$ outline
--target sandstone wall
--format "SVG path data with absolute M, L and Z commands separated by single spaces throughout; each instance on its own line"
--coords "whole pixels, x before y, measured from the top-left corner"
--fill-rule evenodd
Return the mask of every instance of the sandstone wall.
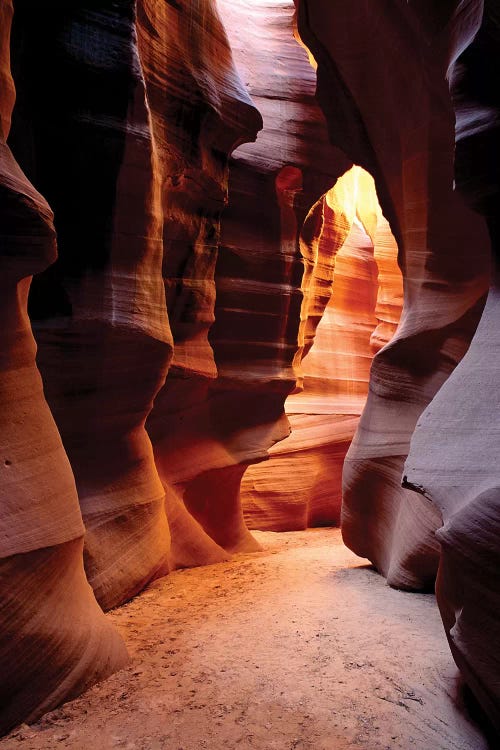
M 398 324 L 402 301 L 402 279 L 397 263 L 397 246 L 378 204 L 373 179 L 358 167 L 352 167 L 327 193 L 322 205 L 323 223 L 311 274 L 303 277 L 302 285 L 304 297 L 302 313 L 313 332 L 306 344 L 301 365 L 300 387 L 287 399 L 285 407 L 292 430 L 291 436 L 270 449 L 270 460 L 248 469 L 242 483 L 242 497 L 248 526 L 279 531 L 322 525 L 338 525 L 340 521 L 342 467 L 367 397 L 370 368 L 373 354 L 391 338 Z
M 6 731 L 19 722 L 32 720 L 64 701 L 73 697 L 126 663 L 127 657 L 124 644 L 105 619 L 86 580 L 83 565 L 83 526 L 73 474 L 55 424 L 44 397 L 40 375 L 35 364 L 35 345 L 27 313 L 27 300 L 32 274 L 40 272 L 56 259 L 56 245 L 52 211 L 46 201 L 34 188 L 16 162 L 6 142 L 15 94 L 10 69 L 9 42 L 13 7 L 9 0 L 0 6 L 0 246 L 1 279 L 0 312 L 2 320 L 0 338 L 0 499 L 0 731 Z
M 173 565 L 213 562 L 225 558 L 228 551 L 256 547 L 241 518 L 236 485 L 230 471 L 218 482 L 216 473 L 227 464 L 227 452 L 217 428 L 220 406 L 209 394 L 218 370 L 208 335 L 214 320 L 216 291 L 215 272 L 219 248 L 221 215 L 228 201 L 228 155 L 243 141 L 253 141 L 262 125 L 262 118 L 251 101 L 235 69 L 228 41 L 214 2 L 189 5 L 181 11 L 165 3 L 145 2 L 140 22 L 140 45 L 159 153 L 162 184 L 164 261 L 163 272 L 168 310 L 175 342 L 174 355 L 167 380 L 157 397 L 147 426 L 153 441 L 156 461 L 166 492 L 170 518 L 178 526 L 173 553 Z
M 454 116 L 446 78 L 463 4 L 451 4 L 447 15 L 434 15 L 425 3 L 416 6 L 390 1 L 377 8 L 377 34 L 373 34 L 373 5 L 364 1 L 360 7 L 341 2 L 306 1 L 298 3 L 300 32 L 318 62 L 318 95 L 328 119 L 332 141 L 374 176 L 381 206 L 399 246 L 400 266 L 405 280 L 403 313 L 396 336 L 374 357 L 367 404 L 345 462 L 342 525 L 345 542 L 360 555 L 370 558 L 391 584 L 405 588 L 432 587 L 440 554 L 434 531 L 442 524 L 438 509 L 401 485 L 403 466 L 417 419 L 467 350 L 481 312 L 487 281 L 487 241 L 482 223 L 453 190 Z M 470 247 L 476 248 L 474 265 L 469 264 Z
M 500 594 L 496 583 L 498 510 L 496 406 L 498 190 L 498 104 L 496 91 L 485 84 L 498 58 L 498 14 L 492 1 L 460 0 L 437 5 L 423 0 L 350 3 L 340 0 L 129 0 L 118 3 L 5 0 L 0 4 L 0 299 L 1 507 L 0 516 L 0 730 L 34 718 L 126 664 L 125 648 L 100 611 L 120 604 L 175 567 L 215 562 L 258 547 L 247 526 L 290 529 L 339 522 L 343 456 L 343 539 L 357 554 L 370 559 L 395 587 L 430 589 L 438 569 L 438 599 L 454 658 L 493 721 L 500 725 L 496 651 Z M 493 284 L 481 319 L 489 278 L 489 240 L 496 256 Z M 295 5 L 302 47 L 295 38 Z
M 198 337 L 199 329 L 191 325 L 192 305 L 203 264 L 213 269 L 218 241 L 215 216 L 225 202 L 227 152 L 246 138 L 253 138 L 261 122 L 234 70 L 227 40 L 212 1 L 198 7 L 198 44 L 193 37 L 194 16 L 179 23 L 177 47 L 184 45 L 194 87 L 186 90 L 180 58 L 160 59 L 180 9 L 160 3 L 48 3 L 41 7 L 15 0 L 11 61 L 8 52 L 12 4 L 2 5 L 2 230 L 5 264 L 3 306 L 6 325 L 2 350 L 5 496 L 1 579 L 5 637 L 2 641 L 2 728 L 35 717 L 126 663 L 125 647 L 108 627 L 91 591 L 105 609 L 123 602 L 174 566 L 216 561 L 225 555 L 173 494 L 166 493 L 158 472 L 145 424 L 155 396 L 164 383 L 173 350 L 163 279 L 179 342 L 175 367 L 193 355 L 182 347 L 183 338 Z M 199 238 L 191 258 L 192 238 L 188 236 L 183 256 L 172 232 L 184 203 L 190 204 Z M 207 283 L 208 297 L 200 297 L 201 340 L 212 318 L 213 289 Z M 27 314 L 27 297 L 33 273 L 29 310 L 38 345 L 37 359 L 54 422 L 43 396 L 41 380 L 35 366 L 35 346 Z M 200 208 L 212 183 L 217 188 L 214 201 L 200 220 Z M 35 190 L 21 172 L 5 142 L 7 137 L 19 162 L 41 192 Z M 9 128 L 14 96 L 10 65 L 19 90 L 11 132 Z M 186 167 L 187 190 L 178 189 L 179 161 Z M 180 126 L 174 86 L 185 99 Z M 198 126 L 199 159 L 193 156 Z M 193 142 L 178 142 L 183 129 Z M 147 34 L 161 42 L 149 48 Z M 60 250 L 56 260 L 54 224 Z
M 12 135 L 12 145 L 21 164 L 53 207 L 60 254 L 56 263 L 34 280 L 30 307 L 46 394 L 73 469 L 86 530 L 85 561 L 87 575 L 103 607 L 115 606 L 134 595 L 153 577 L 168 570 L 169 535 L 164 506 L 164 492 L 154 464 L 153 452 L 143 425 L 153 399 L 165 377 L 172 350 L 162 284 L 161 195 L 149 110 L 135 33 L 135 7 L 132 1 L 117 6 L 73 3 L 64 8 L 57 2 L 37 6 L 19 1 L 16 5 L 14 67 L 20 91 Z
M 459 365 L 422 415 L 415 430 L 405 468 L 405 482 L 434 504 L 442 514 L 444 524 L 437 533 L 442 549 L 436 591 L 438 602 L 453 655 L 475 694 L 500 732 L 500 689 L 498 678 L 500 666 L 497 645 L 500 638 L 500 589 L 498 580 L 500 512 L 498 469 L 498 415 L 500 406 L 497 377 L 500 342 L 498 328 L 500 301 L 498 270 L 499 246 L 498 242 L 499 184 L 497 168 L 500 144 L 498 121 L 500 99 L 486 72 L 495 69 L 499 61 L 500 24 L 496 5 L 486 1 L 477 35 L 454 63 L 450 77 L 457 122 L 456 128 L 457 146 L 455 172 L 458 187 L 469 204 L 485 217 L 491 238 L 493 274 L 485 309 L 468 351 Z M 463 48 L 478 27 L 471 25 L 461 30 Z M 471 247 L 471 262 L 475 252 Z
M 368 401 L 344 467 L 344 502 L 342 516 L 344 539 L 355 551 L 370 558 L 393 585 L 409 588 L 430 586 L 438 569 L 436 593 L 451 650 L 470 687 L 497 729 L 500 725 L 497 644 L 499 631 L 497 570 L 498 488 L 496 465 L 498 396 L 493 373 L 497 348 L 498 138 L 498 88 L 489 85 L 486 71 L 496 69 L 500 35 L 496 2 L 388 3 L 384 2 L 376 34 L 371 34 L 371 5 L 364 2 L 352 12 L 346 3 L 299 0 L 300 31 L 318 61 L 319 94 L 330 124 L 332 140 L 373 173 L 381 202 L 398 241 L 405 288 L 402 321 L 391 343 L 378 353 L 372 367 Z M 492 285 L 483 311 L 489 276 L 487 226 L 493 251 Z
M 165 273 L 170 316 L 176 344 L 172 369 L 148 422 L 162 479 L 183 499 L 185 506 L 205 531 L 224 551 L 249 551 L 258 547 L 245 526 L 240 497 L 240 481 L 248 465 L 267 458 L 267 449 L 290 433 L 283 407 L 286 396 L 295 387 L 305 335 L 311 338 L 323 310 L 307 335 L 300 322 L 303 311 L 302 274 L 315 266 L 304 245 L 318 240 L 322 221 L 317 202 L 349 163 L 329 145 L 324 119 L 314 99 L 315 77 L 306 52 L 294 39 L 292 0 L 248 2 L 218 2 L 240 80 L 237 91 L 239 99 L 230 115 L 215 123 L 190 154 L 193 162 L 202 159 L 205 191 L 189 207 L 204 219 L 195 226 L 185 217 L 182 237 L 177 223 L 172 222 Z M 255 141 L 237 147 L 229 163 L 229 183 L 226 197 L 223 181 L 225 167 L 219 155 L 242 142 L 243 125 L 256 129 L 261 124 L 248 103 L 248 94 L 263 117 L 262 129 Z M 190 83 L 183 84 L 183 96 L 191 103 Z M 185 125 L 191 139 L 193 114 Z M 234 68 L 228 67 L 226 75 L 235 80 Z M 195 111 L 192 104 L 184 104 L 185 111 Z M 181 266 L 176 253 L 187 259 Z

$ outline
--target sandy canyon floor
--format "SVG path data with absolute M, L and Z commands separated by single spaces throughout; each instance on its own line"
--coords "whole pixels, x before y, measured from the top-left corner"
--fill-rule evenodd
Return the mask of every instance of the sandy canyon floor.
M 154 584 L 132 602 L 108 615 L 126 639 L 132 658 L 131 666 L 72 702 L 51 713 L 33 726 L 23 725 L 0 742 L 0 750 L 105 750 L 109 748 L 125 750 L 343 750 L 349 748 L 419 750 L 482 750 L 488 746 L 461 706 L 458 676 L 447 646 L 434 597 L 391 590 L 373 570 L 344 547 L 338 530 L 324 529 L 294 533 L 256 533 L 265 551 L 206 568 L 179 571 Z

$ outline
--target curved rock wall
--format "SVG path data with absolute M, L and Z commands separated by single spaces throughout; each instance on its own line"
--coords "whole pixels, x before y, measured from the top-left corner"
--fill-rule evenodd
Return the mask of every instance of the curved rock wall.
M 498 339 L 496 332 L 499 301 L 497 262 L 499 192 L 498 187 L 498 96 L 486 73 L 497 67 L 500 36 L 498 12 L 495 2 L 451 2 L 438 7 L 427 2 L 385 3 L 387 12 L 376 36 L 367 37 L 371 8 L 366 3 L 352 15 L 344 3 L 299 0 L 301 30 L 319 63 L 319 89 L 324 109 L 329 115 L 332 139 L 373 172 L 383 206 L 399 242 L 405 289 L 402 322 L 393 340 L 373 361 L 369 399 L 344 469 L 343 537 L 358 553 L 369 557 L 394 585 L 412 588 L 431 585 L 439 561 L 436 593 L 451 650 L 466 679 L 497 731 L 500 726 L 497 645 L 499 636 L 498 544 L 499 498 L 496 465 L 498 397 L 494 373 Z M 488 279 L 488 228 L 494 255 L 493 281 L 479 325 Z M 343 101 L 342 113 L 336 117 L 331 105 Z M 356 51 L 345 41 L 356 38 Z M 343 23 L 333 23 L 341 11 Z M 484 215 L 485 222 L 470 209 Z
M 378 34 L 373 34 L 373 8 L 368 2 L 358 6 L 320 0 L 304 0 L 298 4 L 300 34 L 318 62 L 318 94 L 329 123 L 331 140 L 374 175 L 381 205 L 399 245 L 400 263 L 405 281 L 404 304 L 400 327 L 391 342 L 374 357 L 368 400 L 344 466 L 343 538 L 359 556 L 368 557 L 393 585 L 408 588 L 424 588 L 433 585 L 440 549 L 433 533 L 442 521 L 437 509 L 412 492 L 401 487 L 403 465 L 417 419 L 466 351 L 478 320 L 487 283 L 487 246 L 482 225 L 453 190 L 454 127 L 446 74 L 455 37 L 454 12 L 460 12 L 462 4 L 448 8 L 448 17 L 428 17 L 419 6 L 388 2 L 377 8 Z M 468 261 L 471 246 L 477 249 L 473 267 Z
M 284 396 L 295 386 L 300 352 L 309 348 L 326 299 L 301 321 L 303 269 L 314 269 L 308 253 L 321 236 L 320 198 L 348 163 L 328 145 L 324 122 L 314 99 L 314 77 L 305 52 L 293 38 L 293 3 L 223 5 L 241 66 L 249 50 L 236 36 L 244 18 L 256 35 L 267 29 L 267 14 L 272 14 L 275 47 L 259 59 L 258 36 L 252 37 L 251 58 L 259 61 L 247 82 L 264 110 L 266 126 L 262 140 L 234 162 L 229 197 L 232 209 L 221 229 L 220 215 L 227 202 L 227 155 L 242 142 L 253 139 L 262 122 L 237 74 L 226 35 L 213 0 L 187 6 L 150 0 L 117 4 L 78 2 L 64 8 L 55 1 L 36 8 L 24 0 L 15 0 L 12 67 L 20 90 L 9 141 L 25 171 L 54 207 L 60 256 L 47 271 L 37 267 L 29 303 L 45 390 L 72 466 L 86 531 L 84 557 L 87 576 L 103 608 L 113 607 L 131 597 L 152 579 L 174 567 L 222 560 L 229 551 L 256 548 L 242 517 L 239 484 L 246 465 L 267 455 L 267 448 L 290 430 L 283 413 Z M 274 53 L 293 70 L 272 71 Z M 262 85 L 265 71 L 276 102 Z M 54 512 L 51 524 L 59 529 L 63 519 Z M 175 342 L 173 359 L 167 306 Z M 219 289 L 214 329 L 215 295 L 215 280 Z M 219 242 L 224 248 L 216 269 Z M 75 505 L 80 537 L 81 518 Z
M 32 274 L 39 272 L 55 260 L 56 246 L 52 212 L 44 198 L 35 190 L 19 167 L 6 143 L 14 98 L 14 87 L 10 73 L 9 42 L 13 5 L 7 0 L 0 7 L 0 250 L 1 275 L 0 312 L 2 320 L 0 336 L 0 636 L 0 732 L 6 731 L 19 722 L 33 720 L 63 701 L 71 698 L 125 664 L 127 660 L 124 644 L 106 621 L 85 578 L 83 563 L 83 527 L 73 475 L 54 422 L 44 397 L 40 375 L 35 364 L 35 345 L 27 313 L 27 300 Z
M 498 18 L 492 1 L 456 0 L 441 5 L 385 0 L 379 5 L 328 0 L 296 0 L 300 33 L 314 57 L 295 41 L 293 0 L 203 0 L 197 3 L 157 0 L 48 2 L 4 1 L 0 6 L 0 229 L 2 342 L 0 360 L 2 510 L 0 520 L 0 729 L 38 716 L 126 663 L 125 646 L 107 626 L 91 588 L 104 608 L 116 606 L 174 567 L 212 562 L 257 547 L 245 524 L 240 488 L 244 472 L 243 495 L 248 523 L 269 528 L 300 528 L 339 520 L 340 467 L 368 392 L 368 398 L 344 465 L 343 534 L 356 553 L 370 558 L 391 584 L 409 589 L 431 586 L 442 547 L 437 594 L 453 654 L 494 722 L 499 723 L 496 655 L 498 592 L 496 584 L 498 489 L 495 473 L 495 324 L 500 297 L 496 280 L 468 355 L 462 361 L 480 317 L 488 279 L 488 240 L 484 222 L 472 209 L 485 214 L 495 250 L 498 243 L 498 186 L 494 156 L 498 151 L 498 102 L 483 83 L 497 60 Z M 453 190 L 455 131 L 447 75 L 453 77 L 457 118 L 456 180 L 470 207 Z M 357 168 L 340 178 L 356 162 L 373 174 L 382 211 L 369 178 Z M 401 479 L 414 427 L 429 403 L 415 434 L 402 488 Z M 310 62 L 318 65 L 318 94 L 329 128 L 315 99 L 316 77 Z M 10 66 L 19 92 L 11 126 L 14 92 Z M 38 344 L 37 368 L 28 308 Z M 9 41 L 13 9 L 12 60 Z
M 172 33 L 180 9 L 162 2 L 117 4 L 78 2 L 64 8 L 55 1 L 36 8 L 23 0 L 15 0 L 12 65 L 19 91 L 9 142 L 21 164 L 54 208 L 60 254 L 55 263 L 53 215 L 44 199 L 28 184 L 5 144 L 14 99 L 7 42 L 13 6 L 3 7 L 2 72 L 2 159 L 5 190 L 2 224 L 9 268 L 4 283 L 6 334 L 2 355 L 6 372 L 5 401 L 15 412 L 15 436 L 8 421 L 4 431 L 6 480 L 9 493 L 2 553 L 2 591 L 11 617 L 2 649 L 4 728 L 18 720 L 37 716 L 125 663 L 123 643 L 108 629 L 83 573 L 83 527 L 75 485 L 85 526 L 84 569 L 100 603 L 105 609 L 123 602 L 173 566 L 220 560 L 226 554 L 204 531 L 173 493 L 165 494 L 144 424 L 155 396 L 164 382 L 172 352 L 165 288 L 179 347 L 174 367 L 198 374 L 211 369 L 206 333 L 213 316 L 213 275 L 218 239 L 218 214 L 225 203 L 228 150 L 256 132 L 261 122 L 233 68 L 228 43 L 212 1 L 193 8 L 193 17 L 181 16 L 177 40 Z M 41 381 L 34 364 L 35 347 L 26 312 L 30 275 L 36 272 L 29 303 L 46 393 L 74 473 L 74 477 L 42 394 Z M 177 53 L 183 45 L 190 72 L 183 78 L 183 57 L 162 57 L 171 44 Z M 17 578 L 27 600 L 6 589 Z M 24 462 L 19 476 L 18 468 L 17 442 Z M 36 421 L 25 431 L 28 410 Z M 20 638 L 19 655 L 11 645 Z M 186 409 L 188 394 L 179 389 Z M 199 36 L 195 55 L 193 29 Z M 54 655 L 55 636 L 61 652 Z
M 500 658 L 497 646 L 500 639 L 500 587 L 498 576 L 500 557 L 498 539 L 500 528 L 500 485 L 498 473 L 498 415 L 500 408 L 497 373 L 500 353 L 499 320 L 500 311 L 498 218 L 500 206 L 498 167 L 500 136 L 498 124 L 500 105 L 499 91 L 490 85 L 489 71 L 497 68 L 499 61 L 500 21 L 495 3 L 486 2 L 480 28 L 473 41 L 458 58 L 451 73 L 452 90 L 457 118 L 456 182 L 467 202 L 485 217 L 489 229 L 493 254 L 493 278 L 484 312 L 468 352 L 418 421 L 405 467 L 405 480 L 408 486 L 420 492 L 440 510 L 444 525 L 437 531 L 442 550 L 436 590 L 438 602 L 453 655 L 477 697 L 500 733 Z M 471 37 L 476 29 L 472 26 L 463 30 Z
M 242 497 L 249 527 L 276 530 L 304 529 L 310 526 L 338 524 L 340 520 L 342 467 L 368 393 L 369 372 L 373 353 L 391 338 L 398 323 L 402 300 L 402 279 L 397 263 L 396 243 L 378 205 L 373 179 L 358 167 L 352 167 L 327 194 L 323 203 L 324 221 L 312 274 L 303 278 L 304 303 L 302 308 L 309 326 L 314 322 L 318 326 L 305 349 L 307 353 L 301 363 L 302 388 L 286 400 L 286 411 L 293 433 L 270 450 L 270 460 L 249 469 L 242 482 Z M 326 292 L 327 301 L 326 309 L 322 303 Z
M 11 143 L 20 161 L 54 209 L 59 251 L 57 263 L 35 279 L 29 309 L 39 349 L 38 362 L 44 379 L 45 391 L 74 471 L 85 527 L 85 564 L 88 578 L 102 606 L 109 609 L 136 594 L 150 579 L 168 570 L 169 535 L 164 506 L 164 492 L 155 467 L 152 449 L 143 425 L 154 397 L 165 377 L 172 347 L 161 280 L 162 253 L 160 185 L 147 102 L 135 35 L 135 7 L 132 1 L 113 6 L 79 2 L 62 9 L 60 3 L 48 3 L 38 8 L 18 0 L 15 6 L 14 68 L 20 90 Z
M 176 534 L 173 565 L 204 563 L 224 559 L 226 552 L 254 546 L 239 511 L 232 475 L 217 481 L 215 473 L 226 464 L 226 451 L 217 433 L 217 405 L 210 396 L 210 388 L 218 373 L 208 333 L 213 322 L 216 292 L 214 277 L 220 239 L 220 216 L 228 200 L 228 154 L 242 142 L 254 139 L 263 123 L 236 72 L 227 38 L 214 3 L 190 4 L 181 10 L 165 3 L 144 2 L 140 19 L 140 44 L 160 161 L 164 218 L 163 232 L 164 252 L 163 273 L 169 315 L 175 343 L 173 360 L 166 383 L 158 395 L 147 426 L 153 441 L 156 462 L 167 493 L 169 512 L 182 526 L 182 535 Z
M 313 275 L 323 218 L 321 198 L 350 163 L 329 145 L 325 123 L 314 97 L 315 76 L 306 51 L 294 39 L 294 7 L 291 0 L 268 0 L 228 2 L 222 0 L 219 4 L 238 70 L 263 118 L 263 128 L 255 143 L 237 148 L 230 163 L 229 204 L 222 217 L 220 250 L 216 271 L 217 295 L 214 324 L 210 336 L 219 375 L 210 388 L 212 423 L 222 448 L 215 471 L 205 473 L 203 487 L 211 486 L 213 500 L 208 508 L 227 514 L 223 491 L 224 485 L 233 487 L 233 506 L 243 522 L 240 500 L 240 481 L 248 465 L 267 458 L 269 448 L 289 434 L 290 427 L 283 410 L 284 401 L 300 377 L 300 358 L 312 339 L 328 297 L 315 300 L 318 307 L 313 324 L 305 311 L 307 288 L 302 282 L 303 276 Z M 199 512 L 200 503 L 190 498 L 190 508 Z M 220 516 L 214 515 L 213 525 L 221 526 Z
M 109 608 L 131 597 L 150 580 L 177 566 L 224 560 L 224 536 L 249 537 L 242 518 L 236 528 L 227 510 L 206 533 L 176 494 L 213 464 L 212 446 L 219 450 L 211 419 L 205 424 L 207 390 L 217 371 L 206 335 L 213 320 L 215 289 L 213 278 L 219 240 L 219 216 L 227 200 L 227 155 L 237 144 L 254 137 L 262 122 L 237 76 L 226 35 L 212 1 L 183 8 L 153 0 L 112 7 L 79 3 L 62 12 L 58 3 L 36 14 L 19 0 L 16 12 L 16 74 L 24 92 L 18 104 L 12 144 L 55 210 L 61 255 L 55 266 L 35 280 L 30 309 L 39 345 L 38 358 L 46 384 L 46 392 L 74 470 L 86 529 L 85 559 L 88 577 L 103 607 Z M 167 306 L 176 342 L 168 383 L 162 389 L 172 351 Z M 156 406 L 147 426 L 153 438 L 158 472 L 144 424 L 156 395 Z M 51 54 L 41 55 L 39 28 L 46 28 Z M 42 105 L 43 79 L 52 81 L 50 100 Z M 69 98 L 67 91 L 73 77 L 83 94 Z M 199 502 L 205 503 L 210 490 L 202 489 Z M 44 59 L 40 66 L 33 63 L 39 53 Z M 73 192 L 65 189 L 68 182 L 77 186 Z

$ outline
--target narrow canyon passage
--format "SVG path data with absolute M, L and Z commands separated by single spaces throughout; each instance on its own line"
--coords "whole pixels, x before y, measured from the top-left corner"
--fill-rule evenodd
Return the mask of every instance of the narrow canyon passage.
M 133 750 L 217 750 L 238 748 L 264 750 L 343 750 L 351 747 L 372 750 L 483 750 L 488 745 L 456 703 L 458 671 L 453 662 L 433 595 L 411 594 L 392 589 L 365 562 L 346 549 L 336 528 L 289 533 L 255 532 L 264 551 L 238 557 L 230 562 L 177 572 L 152 584 L 142 595 L 105 617 L 121 631 L 132 658 L 131 666 L 30 726 L 23 725 L 0 742 L 0 750 L 107 749 Z
M 128 750 L 319 749 L 484 750 L 486 731 L 500 732 L 500 440 L 499 227 L 500 92 L 486 84 L 500 57 L 498 0 L 382 0 L 380 4 L 334 0 L 45 0 L 0 0 L 0 749 Z

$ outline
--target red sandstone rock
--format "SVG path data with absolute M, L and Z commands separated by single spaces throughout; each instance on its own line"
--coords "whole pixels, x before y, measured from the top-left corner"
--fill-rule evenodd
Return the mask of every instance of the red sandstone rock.
M 452 191 L 453 117 L 445 75 L 452 57 L 472 41 L 480 3 L 384 2 L 374 18 L 372 5 L 328 0 L 298 0 L 301 33 L 318 60 L 319 91 L 333 141 L 347 157 L 328 145 L 324 123 L 313 97 L 315 80 L 305 52 L 292 40 L 292 0 L 219 3 L 235 52 L 235 64 L 213 0 L 188 4 L 159 0 L 105 4 L 16 1 L 14 66 L 20 94 L 10 143 L 25 170 L 55 208 L 61 255 L 54 267 L 42 271 L 55 257 L 51 210 L 18 168 L 6 144 L 14 95 L 6 47 L 12 7 L 8 0 L 0 8 L 0 189 L 3 262 L 1 310 L 4 318 L 0 372 L 5 507 L 0 528 L 0 585 L 5 637 L 1 641 L 3 727 L 36 716 L 123 664 L 123 644 L 105 626 L 82 569 L 82 526 L 71 470 L 42 393 L 26 311 L 29 276 L 39 273 L 30 297 L 46 391 L 72 463 L 87 529 L 85 556 L 88 575 L 103 606 L 117 604 L 172 567 L 221 560 L 228 551 L 256 548 L 244 524 L 239 485 L 246 466 L 267 457 L 268 448 L 289 432 L 282 402 L 297 382 L 304 388 L 289 401 L 296 433 L 271 451 L 272 460 L 257 467 L 260 485 L 248 515 L 290 528 L 337 520 L 340 464 L 367 390 L 369 365 L 373 351 L 369 399 L 345 468 L 344 537 L 357 553 L 369 556 L 395 586 L 422 587 L 433 581 L 438 552 L 433 533 L 443 517 L 438 597 L 453 654 L 490 716 L 498 724 L 497 662 L 490 654 L 497 640 L 498 484 L 495 475 L 494 379 L 495 325 L 500 296 L 495 285 L 468 356 L 446 382 L 467 347 L 479 316 L 486 275 L 485 229 Z M 477 158 L 497 143 L 490 99 L 473 103 L 458 152 L 457 182 L 485 215 L 496 247 L 498 190 L 490 164 Z M 383 209 L 398 240 L 405 283 L 404 313 L 395 337 L 401 299 L 392 238 L 373 201 L 345 211 L 335 191 L 323 196 L 352 160 L 373 172 Z M 486 33 L 471 49 L 470 69 L 477 75 L 499 35 L 488 3 Z M 422 411 L 444 381 L 445 385 L 422 418 L 407 465 L 407 483 L 433 499 L 434 507 L 399 484 L 411 433 Z M 244 140 L 252 140 L 261 123 L 236 70 L 265 118 L 258 142 L 240 148 L 233 158 L 227 212 L 227 155 Z M 173 364 L 164 388 L 171 350 L 164 289 L 175 341 Z M 149 423 L 159 474 L 144 425 L 159 391 Z M 478 161 L 481 167 L 471 186 L 462 184 Z M 485 96 L 473 74 L 469 94 Z M 273 461 L 282 465 L 277 491 Z M 448 417 L 461 404 L 460 419 Z
M 153 399 L 164 380 L 172 347 L 161 280 L 162 244 L 161 184 L 135 33 L 133 0 L 116 5 L 76 3 L 63 8 L 57 1 L 34 8 L 31 3 L 16 2 L 14 62 L 20 93 L 13 130 L 13 146 L 17 156 L 54 209 L 59 248 L 58 262 L 34 281 L 30 311 L 39 348 L 38 361 L 44 381 L 45 391 L 74 471 L 86 531 L 85 564 L 88 578 L 102 607 L 109 608 L 130 598 L 154 577 L 168 570 L 169 533 L 164 504 L 164 490 L 155 468 L 152 449 L 143 425 Z
M 302 391 L 288 397 L 285 407 L 293 433 L 270 450 L 270 460 L 249 469 L 242 482 L 242 495 L 247 522 L 251 527 L 275 530 L 303 529 L 309 526 L 339 523 L 340 515 L 342 466 L 367 396 L 369 373 L 373 351 L 392 336 L 398 322 L 402 299 L 401 275 L 397 266 L 397 248 L 387 223 L 378 206 L 373 179 L 356 166 L 342 177 L 328 193 L 324 206 L 324 223 L 312 273 L 303 279 L 304 302 L 302 315 L 307 317 L 306 330 L 313 322 L 317 326 L 314 339 L 310 339 L 305 347 L 306 355 L 301 364 Z M 328 302 L 325 310 L 322 302 L 326 293 Z
M 0 733 L 20 722 L 34 720 L 63 701 L 71 698 L 125 664 L 128 658 L 122 641 L 105 620 L 86 581 L 83 566 L 83 527 L 73 475 L 53 419 L 44 398 L 41 379 L 35 364 L 35 345 L 27 314 L 27 298 L 32 274 L 39 272 L 56 259 L 56 246 L 52 212 L 44 199 L 31 185 L 19 167 L 6 143 L 14 98 L 14 87 L 10 73 L 9 44 L 13 4 L 6 0 L 0 6 L 0 282 L 0 495 Z
M 208 334 L 213 321 L 216 292 L 214 278 L 220 235 L 220 216 L 227 202 L 228 154 L 241 142 L 255 139 L 261 120 L 236 72 L 227 38 L 213 1 L 180 7 L 153 0 L 146 0 L 139 5 L 139 42 L 158 153 L 162 186 L 164 261 L 163 272 L 169 316 L 175 343 L 174 354 L 167 381 L 156 398 L 147 426 L 153 441 L 157 466 L 172 507 L 168 513 L 182 514 L 182 535 L 176 534 L 172 565 L 186 564 L 186 553 L 191 564 L 213 562 L 225 558 L 227 551 L 255 546 L 244 524 L 238 502 L 238 480 L 228 470 L 221 483 L 216 472 L 227 465 L 227 452 L 217 431 L 217 403 L 209 398 L 209 389 L 218 372 Z M 214 504 L 218 506 L 216 524 L 210 520 Z
M 211 462 L 186 494 L 189 509 L 207 526 L 219 529 L 219 543 L 238 549 L 249 549 L 240 504 L 240 481 L 248 465 L 267 458 L 270 446 L 287 436 L 290 428 L 282 408 L 287 394 L 295 387 L 302 348 L 309 345 L 327 299 L 320 300 L 314 323 L 307 332 L 300 322 L 304 291 L 302 276 L 312 272 L 314 247 L 323 224 L 320 199 L 348 164 L 328 143 L 325 124 L 314 98 L 315 78 L 305 50 L 293 39 L 293 3 L 289 0 L 278 2 L 219 2 L 219 7 L 233 51 L 236 66 L 263 118 L 264 126 L 255 143 L 240 146 L 231 159 L 228 206 L 222 215 L 220 248 L 215 278 L 217 293 L 214 324 L 210 334 L 218 376 L 211 385 L 207 403 L 210 434 L 207 444 L 212 446 Z M 224 541 L 224 520 L 228 513 L 239 519 L 240 537 Z
M 360 555 L 369 558 L 394 586 L 418 588 L 432 585 L 440 551 L 433 532 L 442 523 L 437 509 L 400 485 L 403 464 L 418 417 L 466 351 L 477 323 L 486 284 L 486 244 L 481 224 L 453 191 L 454 129 L 446 75 L 455 27 L 433 15 L 434 25 L 416 8 L 405 3 L 386 3 L 377 8 L 376 35 L 373 31 L 374 18 L 371 3 L 358 5 L 320 0 L 299 1 L 299 32 L 318 62 L 318 95 L 328 119 L 332 141 L 374 175 L 382 208 L 399 243 L 401 268 L 406 282 L 402 321 L 391 343 L 379 352 L 372 363 L 369 398 L 344 466 L 343 536 L 347 544 Z M 477 248 L 474 266 L 468 260 L 471 246 Z M 450 6 L 445 21 L 456 8 Z

